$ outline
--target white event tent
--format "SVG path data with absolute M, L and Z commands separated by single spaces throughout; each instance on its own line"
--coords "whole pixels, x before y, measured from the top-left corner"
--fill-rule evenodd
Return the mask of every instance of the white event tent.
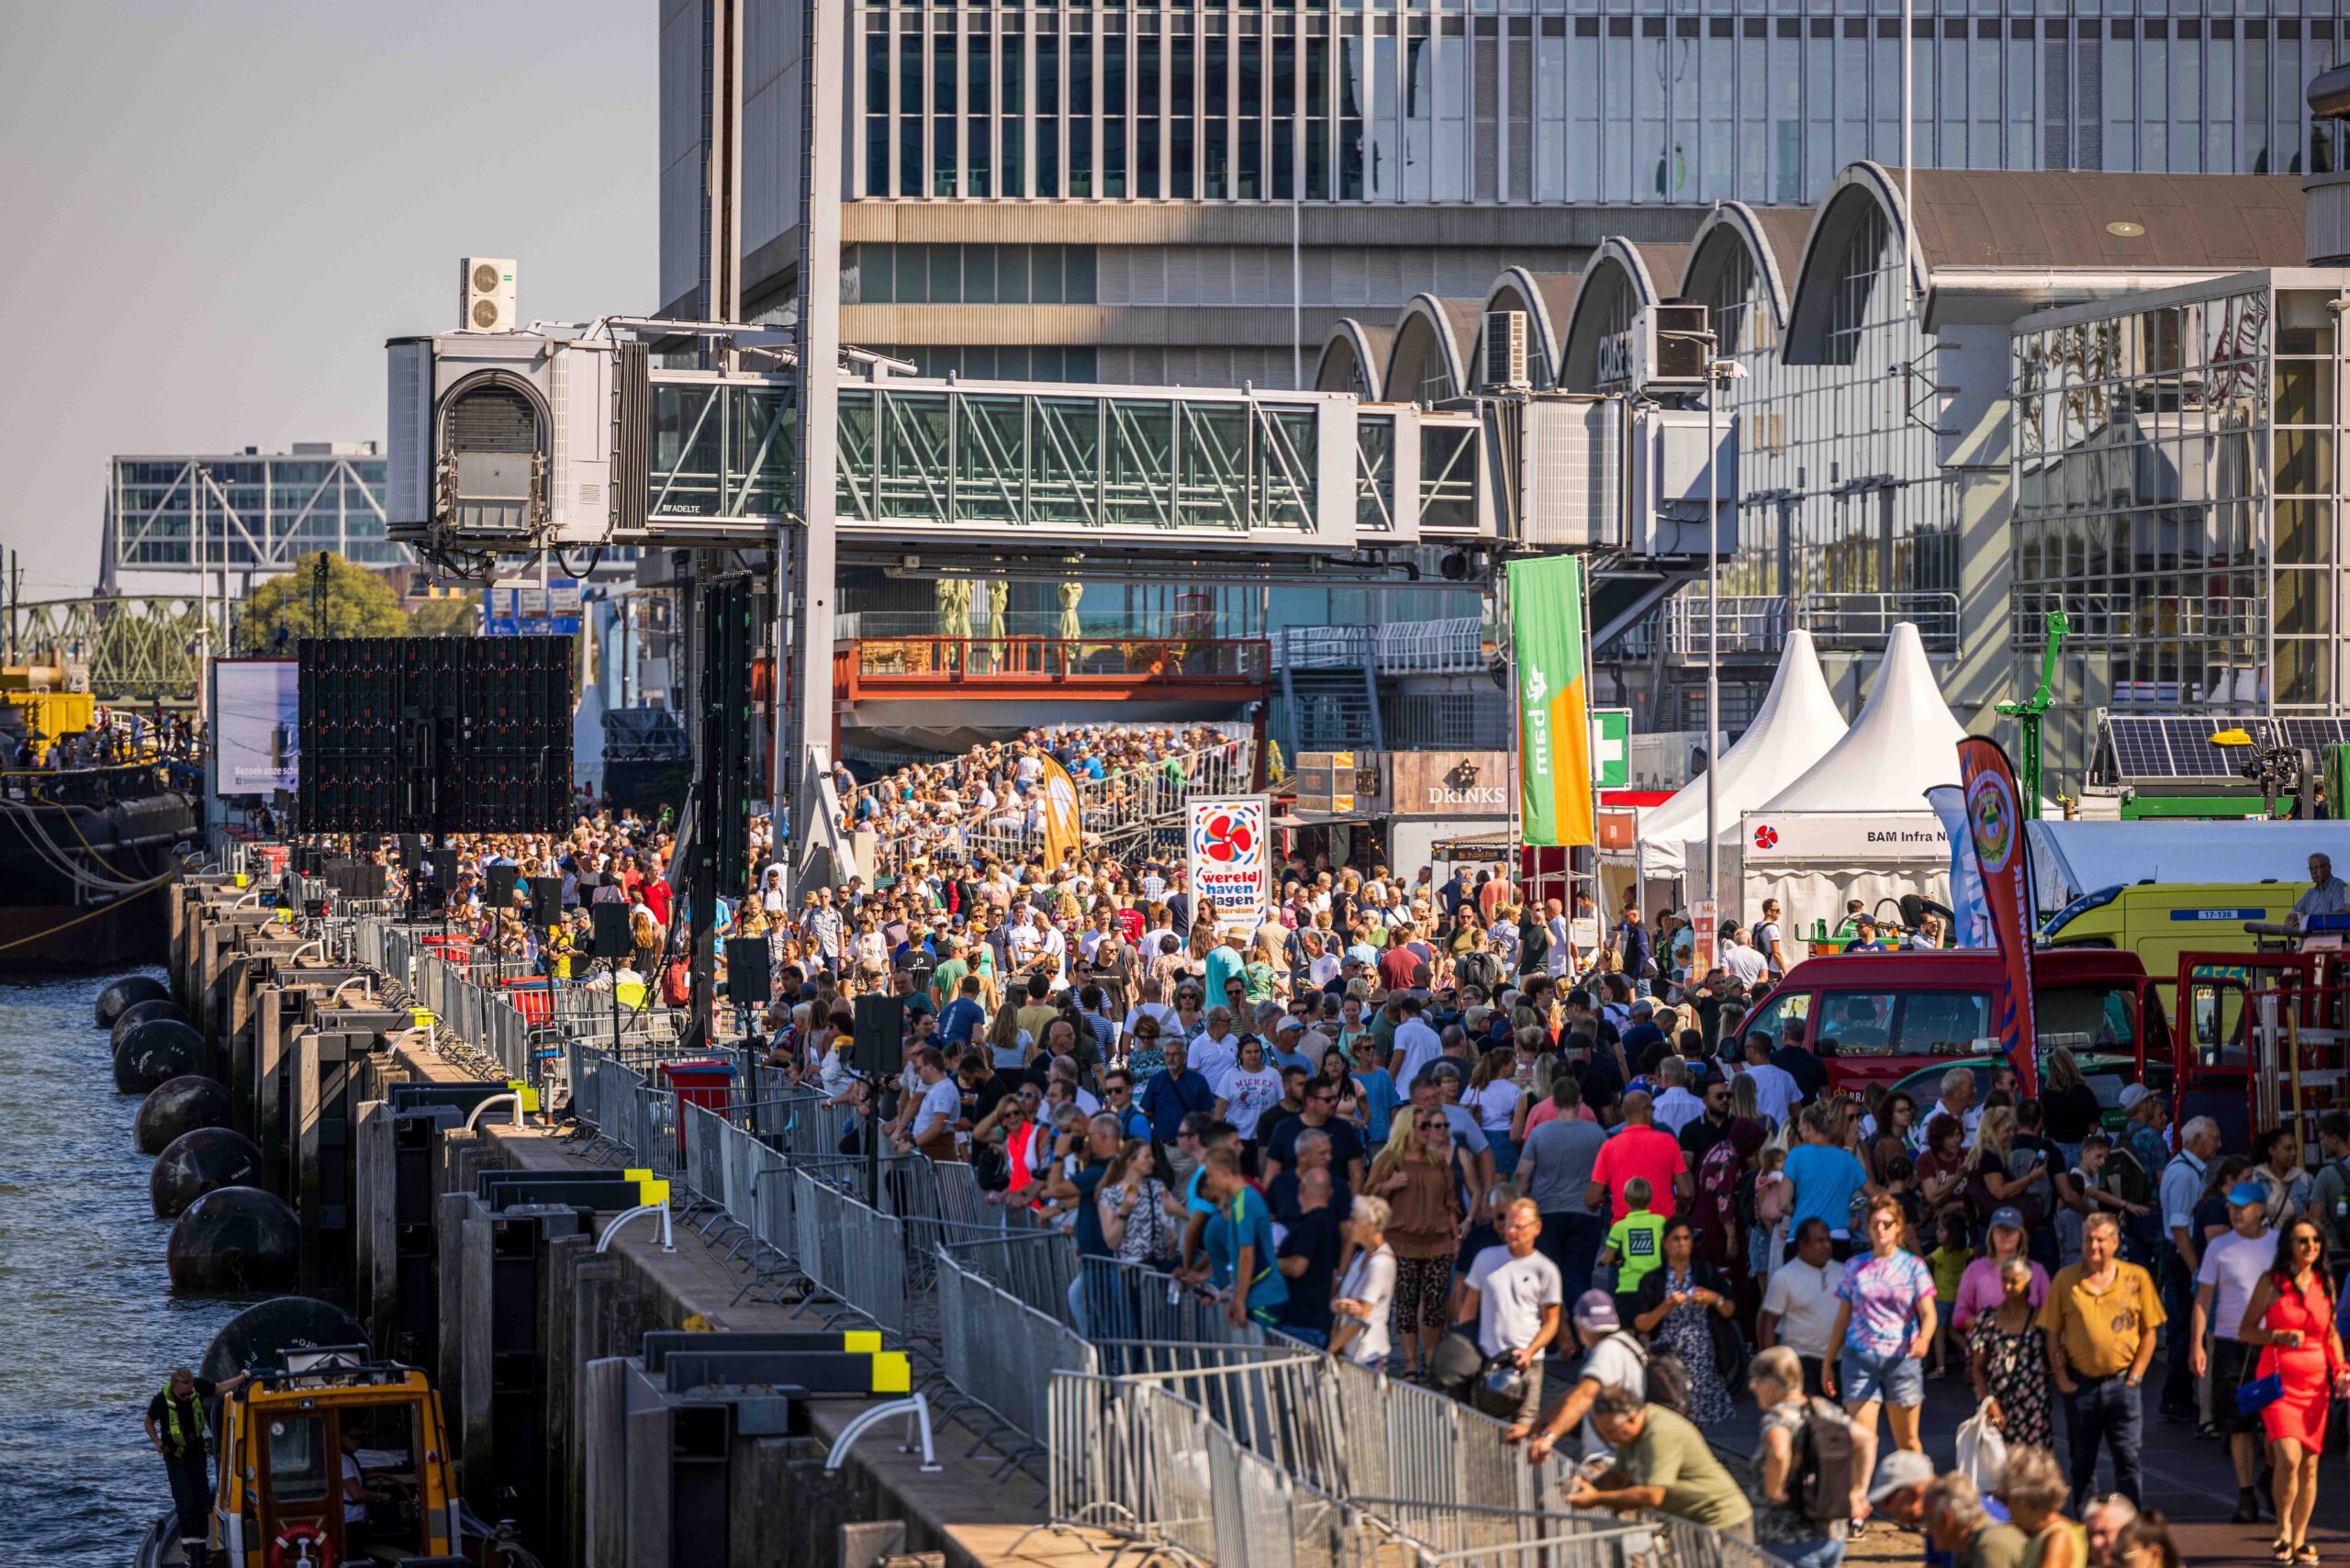
M 1823 676 L 1809 632 L 1791 631 L 1774 678 L 1749 727 L 1719 759 L 1717 778 L 1718 821 L 1734 830 L 1741 812 L 1764 802 L 1821 758 L 1846 732 L 1846 724 Z M 1702 879 L 1707 785 L 1702 775 L 1664 801 L 1639 813 L 1633 848 L 1602 853 L 1604 909 L 1619 909 L 1624 888 L 1639 883 L 1644 909 L 1660 900 L 1681 902 L 1671 884 L 1684 873 L 1684 846 Z
M 1740 816 L 1735 844 L 1725 844 L 1725 884 L 1737 891 L 1729 902 L 1747 921 L 1757 917 L 1765 898 L 1778 898 L 1789 936 L 1800 936 L 1823 920 L 1832 930 L 1852 898 L 1874 908 L 1880 900 L 1912 892 L 1947 905 L 1950 848 L 1942 823 L 1924 796 L 1929 789 L 1958 779 L 1957 744 L 1967 733 L 1948 709 L 1915 625 L 1896 625 L 1869 695 L 1842 738 L 1797 778 Z

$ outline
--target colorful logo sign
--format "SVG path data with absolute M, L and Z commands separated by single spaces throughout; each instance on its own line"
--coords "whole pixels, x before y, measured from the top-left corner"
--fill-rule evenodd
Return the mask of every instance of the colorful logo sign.
M 1752 836 L 1754 846 L 1759 849 L 1769 849 L 1776 846 L 1779 841 L 1779 834 L 1775 828 L 1766 823 L 1755 825 Z
M 1971 779 L 1967 791 L 1968 814 L 1972 834 L 1986 876 L 2004 871 L 2014 853 L 2017 832 L 2015 801 L 2005 778 L 1997 772 L 1986 771 Z
M 1186 838 L 1188 879 L 1196 903 L 1195 917 L 1221 928 L 1252 932 L 1270 915 L 1271 904 L 1270 824 L 1271 805 L 1267 796 L 1190 801 Z

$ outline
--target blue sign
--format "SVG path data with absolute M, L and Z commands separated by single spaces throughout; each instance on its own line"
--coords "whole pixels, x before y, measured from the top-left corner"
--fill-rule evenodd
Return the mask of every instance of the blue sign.
M 566 577 L 552 577 L 543 586 L 535 579 L 505 579 L 484 588 L 484 632 L 489 635 L 548 634 L 576 635 L 581 628 L 581 594 L 578 580 Z
M 2175 909 L 2169 912 L 2168 918 L 2173 922 L 2232 922 L 2262 921 L 2269 918 L 2269 912 L 2261 908 L 2221 908 L 2217 909 Z

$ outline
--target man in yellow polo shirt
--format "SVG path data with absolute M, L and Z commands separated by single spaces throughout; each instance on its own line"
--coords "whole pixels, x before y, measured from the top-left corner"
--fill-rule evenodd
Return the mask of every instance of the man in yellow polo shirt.
M 2064 1399 L 2070 1448 L 2071 1513 L 2077 1518 L 2093 1491 L 2100 1442 L 2112 1455 L 2117 1490 L 2135 1505 L 2140 1499 L 2140 1455 L 2143 1424 L 2140 1387 L 2155 1347 L 2155 1331 L 2165 1320 L 2153 1280 L 2143 1268 L 2119 1260 L 2119 1223 L 2110 1211 L 2100 1211 L 2083 1222 L 2082 1262 L 2057 1271 L 2035 1321 L 2044 1333 L 2053 1380 Z

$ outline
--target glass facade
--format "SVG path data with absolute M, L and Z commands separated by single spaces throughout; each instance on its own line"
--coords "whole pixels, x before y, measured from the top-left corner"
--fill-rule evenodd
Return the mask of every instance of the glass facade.
M 2129 301 L 2108 316 L 2085 308 L 2053 314 L 2053 324 L 2021 323 L 2014 337 L 2015 559 L 2013 649 L 2019 683 L 2028 685 L 2040 654 L 2045 612 L 2061 609 L 2069 619 L 2067 711 L 2052 714 L 2051 762 L 2086 766 L 2090 711 L 2338 712 L 2343 666 L 2336 576 L 2343 485 L 2338 470 L 2341 288 L 2277 288 L 2268 274 L 2252 274 Z
M 1724 384 L 1722 407 L 1735 424 L 1739 548 L 1721 574 L 1723 595 L 1787 603 L 1794 623 L 1866 643 L 1900 619 L 1954 630 L 1959 577 L 1957 483 L 1939 466 L 1930 406 L 1935 386 L 1935 341 L 1926 332 L 1886 209 L 1864 188 L 1851 185 L 1829 208 L 1818 286 L 1782 332 L 1752 252 L 1734 230 L 1717 227 L 1690 270 L 1690 293 L 1712 309 L 1725 353 L 1748 373 Z
M 854 116 L 849 192 L 866 196 L 1513 203 L 1795 203 L 1816 200 L 1851 161 L 1900 162 L 1902 27 L 1896 0 L 1486 0 L 1412 8 L 1369 0 L 1169 6 L 1110 4 L 856 5 L 852 14 Z M 2177 5 L 2165 0 L 1976 1 L 1918 6 L 1909 38 L 1915 156 L 1920 167 L 2289 174 L 2335 167 L 2332 124 L 2309 125 L 2301 88 L 2338 58 L 2334 0 L 2305 0 L 2302 16 L 2265 16 L 2263 0 Z
M 220 457 L 118 457 L 110 465 L 107 509 L 120 566 L 139 570 L 284 570 L 299 556 L 328 549 L 367 566 L 404 564 L 411 558 L 407 549 L 386 538 L 384 507 L 387 460 L 380 455 L 249 454 Z M 192 523 L 201 518 L 200 541 Z

